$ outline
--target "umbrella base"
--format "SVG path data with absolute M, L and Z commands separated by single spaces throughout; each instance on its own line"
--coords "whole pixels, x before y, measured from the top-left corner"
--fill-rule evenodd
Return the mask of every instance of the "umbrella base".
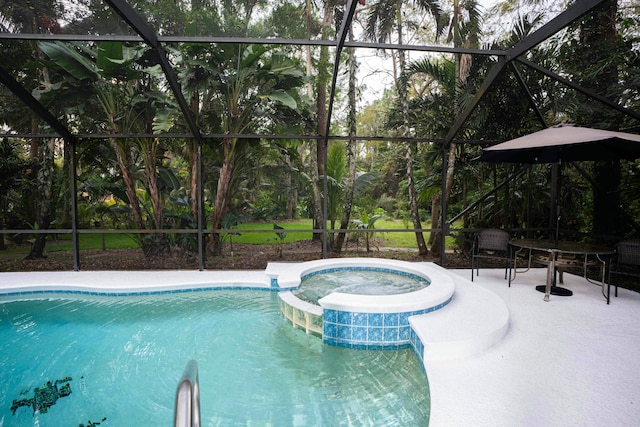
M 572 296 L 573 292 L 570 290 L 562 287 L 556 286 L 551 286 L 550 289 L 550 293 L 551 295 L 560 296 Z M 546 286 L 544 285 L 539 285 L 535 287 L 537 291 L 544 293 L 546 292 Z

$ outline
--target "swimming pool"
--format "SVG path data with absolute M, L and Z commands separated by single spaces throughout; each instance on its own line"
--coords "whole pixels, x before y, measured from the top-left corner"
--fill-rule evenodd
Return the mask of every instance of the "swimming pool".
M 198 360 L 203 425 L 244 426 L 307 426 L 311 425 L 384 426 L 427 425 L 430 411 L 429 387 L 422 366 L 411 350 L 387 351 L 358 351 L 322 345 L 319 340 L 294 329 L 281 317 L 276 293 L 257 291 L 199 291 L 195 292 L 121 297 L 92 296 L 84 294 L 54 294 L 40 300 L 6 301 L 0 305 L 0 425 L 77 425 L 90 422 L 102 422 L 102 426 L 143 425 L 172 425 L 175 388 L 187 361 Z M 30 397 L 47 383 L 68 378 L 71 394 L 60 398 L 45 412 L 35 413 L 31 407 L 21 406 L 11 413 L 12 401 Z M 30 296 L 43 298 L 44 294 Z

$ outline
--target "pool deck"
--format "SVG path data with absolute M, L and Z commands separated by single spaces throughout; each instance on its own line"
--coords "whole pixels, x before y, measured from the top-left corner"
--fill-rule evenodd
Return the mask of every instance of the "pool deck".
M 504 269 L 482 269 L 474 283 L 470 282 L 470 270 L 449 270 L 455 277 L 456 292 L 459 304 L 478 304 L 479 299 L 487 296 L 486 290 L 501 300 L 508 310 L 508 327 L 493 346 L 463 357 L 427 359 L 425 363 L 430 385 L 432 405 L 430 427 L 451 426 L 636 426 L 640 416 L 640 294 L 620 288 L 618 298 L 612 297 L 610 306 L 606 304 L 599 287 L 578 276 L 565 274 L 565 286 L 575 293 L 570 297 L 551 296 L 550 302 L 543 302 L 543 295 L 535 290 L 535 285 L 544 283 L 546 271 L 539 268 L 518 276 L 509 289 L 504 278 Z M 53 287 L 73 291 L 126 293 L 140 291 L 169 291 L 214 287 L 231 284 L 246 288 L 269 288 L 269 280 L 264 271 L 175 271 L 87 272 L 64 272 L 0 273 L 0 292 L 38 291 Z M 470 323 L 492 322 L 492 310 L 480 310 L 471 319 L 462 317 L 458 322 L 447 318 L 447 328 L 454 332 L 467 329 Z
M 430 384 L 432 407 L 430 426 L 636 426 L 640 421 L 640 294 L 623 289 L 619 290 L 618 299 L 612 296 L 610 305 L 606 304 L 599 287 L 578 276 L 565 274 L 563 287 L 573 290 L 573 297 L 551 296 L 549 303 L 543 300 L 543 294 L 536 291 L 534 286 L 545 283 L 546 269 L 537 269 L 517 276 L 510 289 L 504 279 L 504 269 L 481 270 L 474 282 L 470 282 L 470 270 L 449 270 L 460 277 L 456 282 L 456 292 L 464 291 L 465 287 L 480 286 L 493 292 L 505 302 L 509 311 L 509 329 L 501 342 L 479 354 L 460 360 L 426 361 L 426 367 Z

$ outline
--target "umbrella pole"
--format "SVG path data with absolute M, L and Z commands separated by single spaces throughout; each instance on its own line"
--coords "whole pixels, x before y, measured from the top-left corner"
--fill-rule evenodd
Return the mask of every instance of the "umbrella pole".
M 555 233 L 554 237 L 556 248 L 559 240 L 559 233 L 561 214 L 560 194 L 561 190 L 561 162 L 559 162 L 552 165 L 552 189 L 551 194 L 550 217 L 550 226 L 554 224 L 555 226 Z
M 557 246 L 560 235 L 560 222 L 559 218 L 560 214 L 560 184 L 559 186 L 560 166 L 558 163 L 554 163 L 551 167 L 551 200 L 549 200 L 549 238 L 553 238 Z

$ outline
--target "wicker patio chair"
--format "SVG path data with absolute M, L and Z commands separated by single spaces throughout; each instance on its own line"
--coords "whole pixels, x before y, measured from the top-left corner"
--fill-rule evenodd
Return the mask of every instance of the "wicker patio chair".
M 628 277 L 633 277 L 640 278 L 640 239 L 630 239 L 619 242 L 616 246 L 616 255 L 609 271 L 609 276 L 608 293 L 610 296 L 610 288 L 613 283 L 615 289 L 615 296 L 618 297 L 618 286 L 619 282 L 615 278 Z
M 510 235 L 507 231 L 496 229 L 485 229 L 477 232 L 474 238 L 472 249 L 471 281 L 474 281 L 474 270 L 476 270 L 476 275 L 479 275 L 479 266 L 478 259 L 482 258 L 501 259 L 505 261 L 505 281 L 507 278 L 507 271 L 510 285 L 511 279 L 511 252 L 509 244 Z

